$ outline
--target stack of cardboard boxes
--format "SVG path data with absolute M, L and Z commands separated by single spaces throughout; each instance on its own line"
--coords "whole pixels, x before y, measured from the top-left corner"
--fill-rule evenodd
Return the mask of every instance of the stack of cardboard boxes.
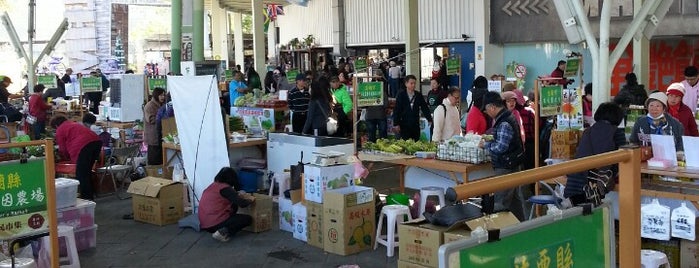
M 551 158 L 556 159 L 570 159 L 574 158 L 576 151 L 578 143 L 582 135 L 582 131 L 573 129 L 568 129 L 564 130 L 552 130 L 551 137 Z
M 280 224 L 280 229 L 292 232 L 294 238 L 304 241 L 315 247 L 323 249 L 327 252 L 343 255 L 348 255 L 372 248 L 375 240 L 375 194 L 373 188 L 354 185 L 354 166 L 349 164 L 329 166 L 309 165 L 304 167 L 303 189 L 291 192 L 291 198 L 280 198 L 279 202 Z
M 480 226 L 486 229 L 501 229 L 519 223 L 516 217 L 511 212 L 502 212 L 467 221 L 458 222 L 450 226 L 439 226 L 431 224 L 422 218 L 402 223 L 398 226 L 399 246 L 399 253 L 398 268 L 411 268 L 438 267 L 438 252 L 439 248 L 442 244 L 451 242 L 462 239 L 470 238 L 470 232 Z

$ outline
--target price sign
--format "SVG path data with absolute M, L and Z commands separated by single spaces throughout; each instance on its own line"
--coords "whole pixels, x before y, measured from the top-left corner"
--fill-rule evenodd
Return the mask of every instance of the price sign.
M 45 158 L 29 160 L 27 163 L 22 164 L 17 161 L 13 161 L 0 163 L 0 240 L 4 240 L 47 229 L 48 227 L 47 198 L 45 175 Z
M 296 77 L 299 73 L 300 72 L 296 69 L 291 69 L 286 72 L 288 82 L 294 84 L 296 81 Z
M 359 94 L 357 98 L 358 107 L 373 106 L 379 106 L 384 104 L 383 101 L 384 97 L 383 82 L 365 82 L 358 84 L 358 90 Z
M 551 86 L 546 86 L 542 87 L 540 97 L 541 116 L 551 116 L 556 115 L 561 112 L 562 98 L 562 85 L 553 85 Z
M 365 69 L 367 67 L 367 63 L 366 59 L 358 59 L 354 61 L 354 64 L 355 72 L 361 70 Z
M 461 60 L 458 58 L 449 58 L 451 59 L 447 59 L 446 65 L 447 69 L 447 75 L 455 75 L 459 74 L 460 69 L 461 65 Z
M 166 76 L 155 76 L 153 77 L 149 77 L 148 80 L 148 85 L 149 93 L 152 94 L 153 89 L 157 87 L 164 88 L 162 89 L 167 89 L 167 81 Z
M 56 79 L 57 79 L 55 75 L 40 75 L 37 80 L 39 84 L 43 84 L 46 88 L 57 88 L 57 83 Z
M 580 59 L 574 59 L 576 58 L 572 59 L 568 59 L 566 62 L 566 67 L 563 77 L 568 77 L 575 76 L 578 74 L 579 68 Z
M 89 92 L 100 92 L 102 91 L 101 78 L 99 77 L 83 77 L 80 82 L 81 86 L 81 91 L 82 93 Z

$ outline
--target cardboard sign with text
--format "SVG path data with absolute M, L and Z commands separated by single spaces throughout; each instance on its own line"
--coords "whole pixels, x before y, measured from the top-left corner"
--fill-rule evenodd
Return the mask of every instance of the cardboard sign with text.
M 323 200 L 323 225 L 324 231 L 323 246 L 325 251 L 341 255 L 349 255 L 373 248 L 375 237 L 375 215 L 374 188 L 359 186 L 351 186 L 327 191 L 324 195 Z

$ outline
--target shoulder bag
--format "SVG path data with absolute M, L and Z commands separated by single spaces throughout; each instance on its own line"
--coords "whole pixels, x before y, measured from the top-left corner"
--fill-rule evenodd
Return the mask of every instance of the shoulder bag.
M 328 135 L 332 135 L 336 133 L 338 129 L 338 123 L 337 116 L 332 108 L 330 110 L 330 114 L 329 114 L 325 111 L 317 100 L 315 101 L 319 104 L 319 108 L 327 119 L 326 120 L 326 127 Z M 332 105 L 329 106 L 332 107 Z

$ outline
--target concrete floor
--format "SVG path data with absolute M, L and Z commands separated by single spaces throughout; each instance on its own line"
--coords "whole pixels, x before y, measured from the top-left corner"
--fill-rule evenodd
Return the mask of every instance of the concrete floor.
M 79 253 L 82 267 L 256 267 L 337 267 L 343 265 L 357 265 L 361 267 L 397 267 L 397 255 L 391 258 L 386 257 L 386 248 L 381 246 L 376 250 L 365 251 L 355 255 L 343 256 L 326 253 L 321 249 L 313 247 L 293 238 L 292 234 L 278 229 L 278 213 L 274 213 L 272 230 L 258 234 L 242 231 L 225 243 L 215 241 L 208 232 L 197 232 L 191 229 L 180 229 L 175 224 L 161 227 L 122 219 L 123 215 L 131 212 L 131 199 L 119 200 L 114 196 L 108 196 L 97 200 L 96 212 L 97 236 L 97 247 Z M 395 169 L 377 164 L 374 169 L 387 168 L 371 173 L 364 185 L 374 187 L 382 193 L 390 193 L 392 188 L 398 187 L 398 175 Z

